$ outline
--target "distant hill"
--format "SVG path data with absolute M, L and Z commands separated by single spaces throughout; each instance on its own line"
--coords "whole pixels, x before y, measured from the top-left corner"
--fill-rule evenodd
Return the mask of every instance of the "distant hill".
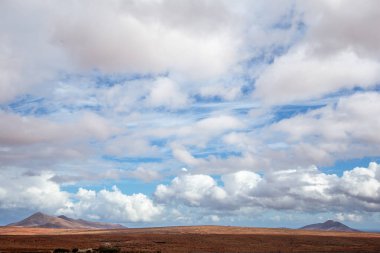
M 45 213 L 38 212 L 34 214 L 21 221 L 9 224 L 6 226 L 27 227 L 50 228 L 74 229 L 116 229 L 125 228 L 124 226 L 117 224 L 97 222 L 93 222 L 80 219 L 74 219 L 67 217 L 63 215 L 57 217 L 44 214 Z
M 347 226 L 339 222 L 331 220 L 329 220 L 323 223 L 318 223 L 305 226 L 300 228 L 300 229 L 305 230 L 314 230 L 333 231 L 352 232 L 359 232 L 359 230 L 354 229 Z

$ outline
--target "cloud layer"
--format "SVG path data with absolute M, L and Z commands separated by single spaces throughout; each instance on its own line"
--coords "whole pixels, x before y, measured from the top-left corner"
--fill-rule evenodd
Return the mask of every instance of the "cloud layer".
M 222 175 L 220 182 L 208 175 L 202 174 L 184 174 L 175 178 L 167 185 L 161 184 L 157 186 L 152 199 L 141 193 L 129 195 L 125 194 L 114 185 L 111 190 L 104 189 L 98 191 L 81 188 L 75 193 L 70 193 L 60 188 L 59 184 L 52 181 L 54 174 L 50 173 L 33 174 L 29 173 L 2 173 L 2 177 L 7 182 L 0 187 L 0 210 L 8 210 L 18 208 L 33 210 L 41 210 L 57 214 L 64 214 L 76 217 L 85 217 L 91 219 L 109 220 L 117 222 L 148 222 L 172 219 L 176 215 L 170 210 L 175 210 L 182 206 L 189 208 L 206 209 L 212 214 L 222 216 L 228 216 L 234 213 L 238 214 L 247 210 L 288 210 L 300 212 L 334 212 L 340 220 L 360 220 L 355 213 L 380 212 L 380 166 L 376 163 L 370 163 L 368 168 L 358 167 L 344 172 L 342 176 L 324 173 L 315 167 L 282 170 L 262 175 L 249 171 L 241 171 Z
M 190 223 L 196 221 L 223 223 L 226 216 L 232 219 L 265 216 L 266 212 L 280 214 L 292 212 L 304 217 L 310 214 L 329 215 L 339 219 L 373 226 L 368 217 L 379 211 L 379 128 L 380 38 L 376 29 L 380 19 L 378 1 L 292 0 L 227 1 L 223 0 L 155 1 L 116 0 L 106 1 L 16 1 L 0 2 L 0 163 L 0 214 L 17 210 L 44 211 L 94 219 L 138 223 L 179 221 Z
M 3 182 L 0 188 L 0 210 L 25 209 L 32 211 L 39 210 L 56 214 L 64 214 L 76 217 L 84 217 L 96 220 L 108 220 L 125 223 L 128 222 L 145 222 L 154 221 L 162 215 L 164 208 L 156 204 L 148 197 L 141 193 L 129 195 L 124 194 L 115 186 L 110 190 L 103 189 L 99 191 L 89 190 L 80 187 L 76 193 L 70 193 L 64 190 L 56 183 L 52 180 L 55 175 L 51 172 L 46 172 L 39 174 L 26 173 L 2 172 L 1 175 Z
M 227 210 L 237 210 L 249 207 L 255 209 L 262 208 L 266 209 L 308 211 L 352 211 L 359 211 L 378 212 L 380 208 L 380 166 L 372 162 L 367 169 L 360 167 L 345 171 L 341 177 L 334 174 L 326 174 L 314 167 L 282 170 L 266 174 L 262 176 L 254 172 L 243 171 L 222 175 L 220 185 L 213 177 L 206 175 L 185 175 L 174 178 L 169 185 L 159 185 L 156 190 L 155 195 L 158 201 L 175 205 L 182 204 L 193 207 L 199 207 L 208 208 L 215 211 Z

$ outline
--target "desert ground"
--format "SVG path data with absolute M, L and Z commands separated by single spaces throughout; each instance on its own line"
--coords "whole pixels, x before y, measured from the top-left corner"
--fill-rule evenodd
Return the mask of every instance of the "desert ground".
M 366 252 L 380 252 L 380 233 L 307 231 L 286 229 L 252 228 L 221 226 L 192 226 L 187 227 L 139 228 L 133 228 L 113 230 L 80 230 L 29 228 L 0 227 L 0 252 L 51 252 L 55 249 L 60 248 L 72 250 L 74 248 L 84 249 L 91 248 L 95 249 L 105 245 L 118 248 L 123 252 L 158 253 L 228 253 L 279 252 L 283 253 L 292 252 L 343 252 L 347 253 Z

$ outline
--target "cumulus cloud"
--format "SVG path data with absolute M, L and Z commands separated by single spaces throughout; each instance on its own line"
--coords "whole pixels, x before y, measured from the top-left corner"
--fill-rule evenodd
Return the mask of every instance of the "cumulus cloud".
M 59 212 L 80 217 L 91 217 L 104 220 L 110 220 L 120 222 L 148 222 L 156 220 L 163 212 L 163 207 L 155 204 L 145 195 L 140 193 L 136 194 L 128 195 L 123 194 L 115 185 L 111 191 L 104 189 L 98 192 L 81 188 L 78 191 L 74 196 L 75 200 L 70 207 L 64 210 L 59 210 Z
M 118 132 L 118 129 L 112 126 L 102 116 L 88 112 L 73 114 L 69 120 L 49 118 L 51 119 L 32 116 L 22 116 L 2 111 L 0 111 L 0 120 L 2 123 L 0 127 L 0 158 L 3 164 L 31 166 L 35 165 L 39 166 L 53 163 L 67 159 L 74 160 L 83 159 L 89 156 L 93 152 L 90 144 L 91 140 L 104 141 L 113 134 Z
M 126 74 L 141 74 L 152 75 L 166 73 L 176 73 L 188 80 L 217 80 L 223 75 L 229 76 L 232 69 L 239 69 L 238 65 L 245 60 L 260 54 L 259 49 L 282 43 L 290 36 L 280 29 L 271 29 L 270 33 L 265 30 L 278 22 L 291 8 L 291 1 L 262 1 L 252 3 L 245 1 L 238 1 L 233 4 L 229 1 L 182 1 L 178 3 L 171 1 L 126 1 L 115 0 L 106 3 L 101 1 L 67 1 L 63 2 L 57 1 L 46 3 L 42 1 L 31 1 L 26 4 L 19 1 L 2 1 L 1 6 L 1 14 L 3 21 L 0 27 L 0 68 L 2 72 L 0 79 L 0 102 L 8 102 L 19 95 L 26 93 L 40 93 L 53 88 L 55 82 L 62 73 L 77 74 L 88 74 L 88 70 L 96 69 L 107 74 L 121 73 Z M 223 92 L 215 88 L 202 88 L 201 93 L 207 96 L 220 94 L 228 99 L 236 97 L 240 89 L 229 86 Z M 265 18 L 259 15 L 264 10 L 268 10 Z M 24 33 L 25 29 L 34 33 Z M 222 87 L 226 84 L 216 85 Z
M 237 60 L 236 43 L 232 33 L 226 29 L 221 29 L 224 22 L 216 22 L 229 15 L 228 10 L 222 2 L 212 1 L 205 3 L 199 1 L 192 3 L 185 1 L 180 4 L 175 4 L 170 1 L 137 2 L 113 1 L 109 3 L 104 3 L 100 1 L 79 3 L 71 1 L 64 4 L 58 4 L 59 9 L 52 9 L 58 13 L 55 22 L 56 28 L 52 36 L 58 45 L 79 65 L 86 68 L 96 67 L 108 72 L 128 72 L 157 73 L 174 70 L 196 77 L 200 77 L 220 74 L 227 70 Z M 196 11 L 198 18 L 194 19 L 192 11 Z M 189 19 L 197 20 L 195 22 L 184 22 Z M 87 14 L 83 16 L 83 12 L 90 8 Z M 71 17 L 68 21 L 67 16 Z
M 224 175 L 221 179 L 221 185 L 212 177 L 200 174 L 196 175 L 188 174 L 179 176 L 173 179 L 169 185 L 158 185 L 155 194 L 156 199 L 163 203 L 174 203 L 217 210 L 237 210 L 249 207 L 257 209 L 261 208 L 279 210 L 289 210 L 323 212 L 345 210 L 375 212 L 380 210 L 380 203 L 379 192 L 380 182 L 378 178 L 379 164 L 371 163 L 368 168 L 355 168 L 346 172 L 340 177 L 334 174 L 327 174 L 314 167 L 304 169 L 300 168 L 273 172 L 262 175 L 248 171 L 241 171 Z
M 43 172 L 36 174 L 22 175 L 21 172 L 14 169 L 12 173 L 11 170 L 5 170 L 1 169 L 0 173 L 2 181 L 0 188 L 0 209 L 16 209 L 20 208 L 27 209 L 48 211 L 53 212 L 59 209 L 64 208 L 70 205 L 70 194 L 61 190 L 60 186 L 49 179 L 55 175 L 49 172 Z
M 376 129 L 380 126 L 376 116 L 379 112 L 379 107 L 378 103 L 380 97 L 377 92 L 364 92 L 341 98 L 336 102 L 316 110 L 312 110 L 304 114 L 300 114 L 290 118 L 282 120 L 269 127 L 272 136 L 275 133 L 283 133 L 282 137 L 290 146 L 290 153 L 292 149 L 298 160 L 304 158 L 310 163 L 328 163 L 338 158 L 343 159 L 347 157 L 360 157 L 364 155 L 373 156 L 379 155 L 377 151 L 380 143 L 379 137 Z
M 254 188 L 256 188 L 262 179 L 257 173 L 255 173 L 248 171 L 240 171 L 222 176 L 222 179 L 226 192 L 230 193 L 238 197 L 247 197 L 247 194 L 251 192 Z
M 343 213 L 339 213 L 337 214 L 336 215 L 336 219 L 342 222 L 347 221 L 358 222 L 362 221 L 363 217 L 362 215 L 353 213 L 347 213 L 349 214 Z
M 173 179 L 169 185 L 159 184 L 154 194 L 154 200 L 141 193 L 127 195 L 115 186 L 110 190 L 105 189 L 97 191 L 80 188 L 77 193 L 72 194 L 62 190 L 59 185 L 52 180 L 54 174 L 50 172 L 32 173 L 22 174 L 18 173 L 2 172 L 2 178 L 7 178 L 0 188 L 0 207 L 4 210 L 19 208 L 31 210 L 41 210 L 53 213 L 61 213 L 77 217 L 124 222 L 151 222 L 163 219 L 165 210 L 172 210 L 173 206 L 177 207 L 183 205 L 192 208 L 204 208 L 219 214 L 244 211 L 248 208 L 259 210 L 264 209 L 322 212 L 337 212 L 337 217 L 342 220 L 360 221 L 363 212 L 376 212 L 380 210 L 380 165 L 372 162 L 368 168 L 359 167 L 347 171 L 341 176 L 323 173 L 315 167 L 304 169 L 300 168 L 273 172 L 262 175 L 248 171 L 241 171 L 223 175 L 220 182 L 208 175 L 200 174 L 184 174 Z M 215 217 L 210 219 L 216 221 Z
M 158 185 L 155 194 L 156 198 L 164 202 L 169 201 L 174 201 L 178 200 L 190 206 L 206 206 L 213 203 L 220 203 L 225 199 L 226 195 L 225 191 L 221 188 L 217 186 L 217 184 L 213 178 L 207 175 L 184 175 L 179 177 L 174 178 L 169 186 L 162 185 Z
M 353 0 L 343 1 L 315 0 L 317 1 L 298 1 L 298 3 L 305 12 L 304 18 L 309 27 L 310 31 L 307 37 L 309 42 L 314 41 L 318 53 L 327 53 L 345 48 L 350 48 L 363 57 L 379 59 L 380 53 L 378 45 L 380 41 L 380 36 L 375 33 L 376 28 L 372 25 L 380 22 L 379 15 L 380 13 L 377 0 L 368 0 L 362 3 L 359 3 Z
M 256 83 L 255 97 L 261 99 L 266 103 L 271 104 L 284 104 L 297 101 L 304 101 L 310 99 L 315 99 L 327 94 L 338 91 L 343 88 L 348 89 L 359 87 L 367 88 L 376 85 L 380 79 L 380 65 L 379 61 L 358 56 L 350 49 L 338 52 L 332 55 L 324 56 L 319 56 L 313 55 L 310 49 L 302 47 L 292 50 L 285 55 L 279 58 L 260 75 Z
M 354 1 L 297 1 L 296 9 L 303 13 L 303 21 L 308 28 L 303 39 L 295 45 L 287 52 L 276 59 L 259 75 L 255 84 L 256 88 L 254 95 L 255 99 L 260 99 L 266 104 L 272 105 L 296 102 L 319 98 L 343 89 L 351 89 L 355 87 L 369 88 L 377 84 L 380 80 L 379 72 L 380 62 L 378 43 L 380 39 L 377 35 L 373 36 L 373 24 L 379 21 L 379 13 L 376 1 L 371 0 L 359 5 Z
M 380 196 L 380 189 L 379 172 L 380 168 L 378 164 L 374 163 L 371 163 L 368 168 L 355 168 L 350 171 L 344 171 L 343 175 L 341 179 L 341 183 L 338 188 L 338 189 L 351 197 L 360 201 L 364 203 L 368 209 L 377 209 L 378 207 Z
M 21 209 L 33 211 L 39 210 L 50 213 L 71 215 L 75 217 L 80 217 L 94 219 L 110 220 L 120 222 L 147 222 L 154 221 L 160 217 L 164 211 L 164 207 L 156 204 L 147 196 L 140 193 L 129 195 L 124 194 L 115 186 L 110 190 L 105 189 L 98 191 L 89 190 L 81 188 L 74 194 L 62 190 L 59 184 L 53 181 L 55 174 L 51 172 L 31 173 L 22 173 L 22 171 L 13 171 L 13 172 L 1 170 L 0 173 L 2 179 L 2 183 L 0 187 L 0 210 L 14 210 Z
M 176 83 L 172 80 L 168 78 L 159 78 L 152 84 L 152 88 L 147 98 L 147 104 L 151 106 L 158 107 L 163 106 L 161 107 L 166 107 L 170 109 L 180 108 L 185 106 L 188 104 L 189 100 L 186 94 L 183 94 Z
M 51 33 L 54 29 L 52 19 L 54 19 L 54 13 L 50 11 L 52 6 L 50 3 L 44 3 L 40 1 L 31 1 L 27 3 L 23 3 L 18 1 L 1 1 L 0 15 L 4 18 L 0 26 L 0 69 L 1 73 L 0 80 L 0 103 L 4 103 L 9 102 L 20 94 L 44 92 L 56 77 L 56 73 L 63 69 L 72 70 L 63 52 L 52 44 Z

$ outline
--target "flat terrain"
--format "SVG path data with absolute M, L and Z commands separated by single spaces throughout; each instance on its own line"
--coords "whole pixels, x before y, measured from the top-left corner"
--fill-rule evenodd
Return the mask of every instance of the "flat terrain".
M 124 252 L 129 252 L 194 253 L 222 252 L 226 253 L 281 252 L 343 252 L 347 253 L 354 252 L 380 252 L 380 234 L 376 233 L 346 232 L 328 232 L 282 229 L 250 228 L 219 226 L 196 226 L 192 227 L 175 227 L 153 228 L 108 230 L 70 230 L 64 229 L 0 227 L 0 252 L 49 252 L 54 249 L 59 248 L 71 249 L 76 248 L 97 248 L 102 245 L 111 245 L 119 248 Z

